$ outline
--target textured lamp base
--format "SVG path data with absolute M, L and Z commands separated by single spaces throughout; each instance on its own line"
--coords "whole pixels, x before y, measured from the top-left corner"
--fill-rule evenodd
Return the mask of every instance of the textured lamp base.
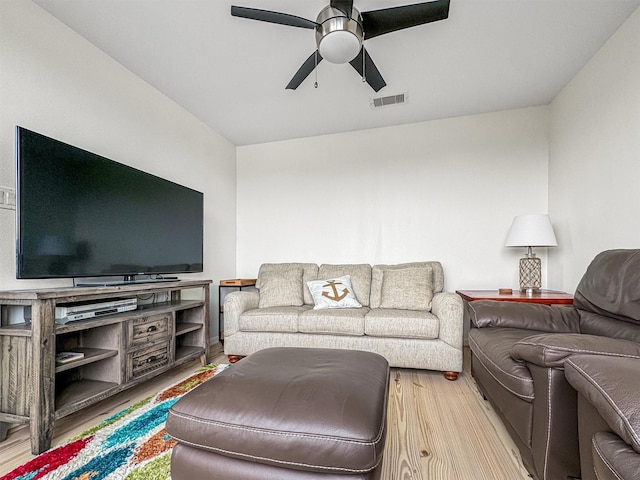
M 521 258 L 519 264 L 520 288 L 521 292 L 532 293 L 539 292 L 541 287 L 541 259 L 532 254 L 532 255 Z

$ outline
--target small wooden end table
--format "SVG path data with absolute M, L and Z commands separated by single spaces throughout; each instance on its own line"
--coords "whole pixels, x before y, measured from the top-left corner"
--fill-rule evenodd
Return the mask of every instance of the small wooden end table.
M 573 302 L 573 295 L 565 292 L 552 290 L 542 290 L 537 293 L 525 293 L 518 290 L 512 290 L 511 293 L 502 293 L 498 290 L 456 290 L 456 293 L 460 295 L 465 301 L 486 300 L 506 301 L 552 305 L 564 304 L 570 306 Z

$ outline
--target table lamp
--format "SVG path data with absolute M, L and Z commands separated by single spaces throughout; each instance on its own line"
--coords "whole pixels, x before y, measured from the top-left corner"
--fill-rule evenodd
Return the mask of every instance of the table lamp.
M 520 291 L 527 293 L 540 292 L 542 275 L 541 270 L 541 259 L 537 257 L 532 251 L 532 247 L 540 247 L 557 246 L 557 241 L 548 214 L 526 214 L 516 216 L 513 221 L 506 240 L 505 246 L 527 247 L 527 252 L 526 256 L 520 259 L 519 268 L 519 275 Z

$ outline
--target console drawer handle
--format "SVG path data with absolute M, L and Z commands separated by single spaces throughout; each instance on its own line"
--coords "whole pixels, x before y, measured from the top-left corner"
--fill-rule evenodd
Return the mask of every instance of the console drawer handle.
M 149 333 L 157 331 L 157 327 L 158 326 L 152 325 L 148 327 L 146 331 Z
M 146 363 L 151 363 L 155 361 L 156 361 L 156 356 L 153 356 L 149 357 L 146 361 Z

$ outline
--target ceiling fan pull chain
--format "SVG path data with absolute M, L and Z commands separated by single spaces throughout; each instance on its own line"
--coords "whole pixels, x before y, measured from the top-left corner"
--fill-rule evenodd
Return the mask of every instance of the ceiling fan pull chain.
M 365 83 L 366 81 L 366 74 L 365 67 L 366 69 L 365 54 L 365 50 L 363 45 L 362 50 L 362 82 Z
M 317 79 L 318 71 L 317 67 L 318 65 L 318 51 L 317 49 L 314 56 L 315 62 L 315 66 L 314 70 L 315 78 L 314 88 L 318 89 L 318 83 Z

